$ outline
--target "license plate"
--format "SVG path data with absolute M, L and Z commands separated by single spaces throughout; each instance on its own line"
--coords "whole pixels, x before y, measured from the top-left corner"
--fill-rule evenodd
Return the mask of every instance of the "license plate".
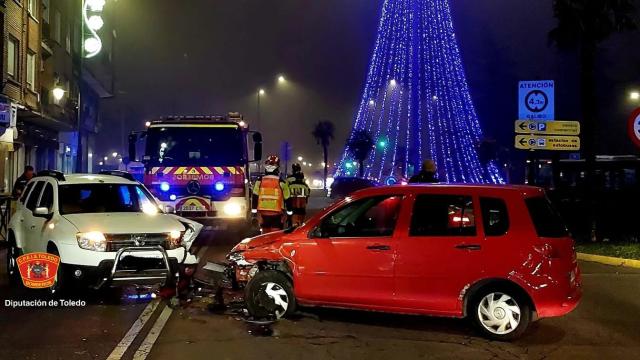
M 186 212 L 203 212 L 207 210 L 203 207 L 201 206 L 182 206 L 181 211 Z

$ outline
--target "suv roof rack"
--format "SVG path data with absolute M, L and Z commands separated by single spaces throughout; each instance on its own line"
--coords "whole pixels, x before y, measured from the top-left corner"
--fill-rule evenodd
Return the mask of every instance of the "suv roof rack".
M 38 172 L 36 176 L 41 177 L 52 177 L 59 181 L 64 181 L 66 180 L 64 174 L 61 172 L 53 170 L 43 170 Z
M 116 170 L 104 170 L 99 172 L 100 175 L 107 175 L 125 178 L 125 179 L 136 182 L 137 180 L 129 173 L 124 171 Z

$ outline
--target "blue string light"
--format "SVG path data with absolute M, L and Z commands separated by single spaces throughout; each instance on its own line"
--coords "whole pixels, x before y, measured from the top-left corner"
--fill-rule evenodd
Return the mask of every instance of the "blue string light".
M 469 89 L 455 32 L 448 0 L 384 0 L 377 36 L 361 100 L 354 123 L 353 133 L 357 130 L 367 130 L 378 145 L 370 154 L 365 163 L 364 173 L 366 177 L 378 180 L 396 176 L 407 177 L 420 168 L 423 159 L 433 159 L 438 169 L 440 179 L 447 182 L 482 183 L 504 183 L 499 167 L 492 163 L 482 165 L 475 148 L 483 135 Z M 354 169 L 352 154 L 348 146 L 343 153 L 335 176 L 352 174 Z

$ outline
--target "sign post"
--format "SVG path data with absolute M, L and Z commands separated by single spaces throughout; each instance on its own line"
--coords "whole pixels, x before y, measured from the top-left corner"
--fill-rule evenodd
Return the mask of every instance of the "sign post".
M 629 119 L 628 128 L 628 132 L 630 137 L 632 141 L 636 146 L 640 148 L 640 107 L 634 111 Z

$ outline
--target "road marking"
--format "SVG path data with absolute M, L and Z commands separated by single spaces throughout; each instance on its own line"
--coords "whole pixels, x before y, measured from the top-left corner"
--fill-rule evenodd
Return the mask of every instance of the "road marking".
M 123 338 L 107 358 L 107 360 L 118 360 L 122 357 L 154 312 L 159 304 L 159 300 L 154 300 L 148 304 L 141 314 L 128 331 Z
M 166 306 L 145 338 L 138 349 L 133 356 L 133 360 L 145 360 L 151 351 L 153 346 L 163 329 L 172 313 L 173 309 L 168 306 Z

